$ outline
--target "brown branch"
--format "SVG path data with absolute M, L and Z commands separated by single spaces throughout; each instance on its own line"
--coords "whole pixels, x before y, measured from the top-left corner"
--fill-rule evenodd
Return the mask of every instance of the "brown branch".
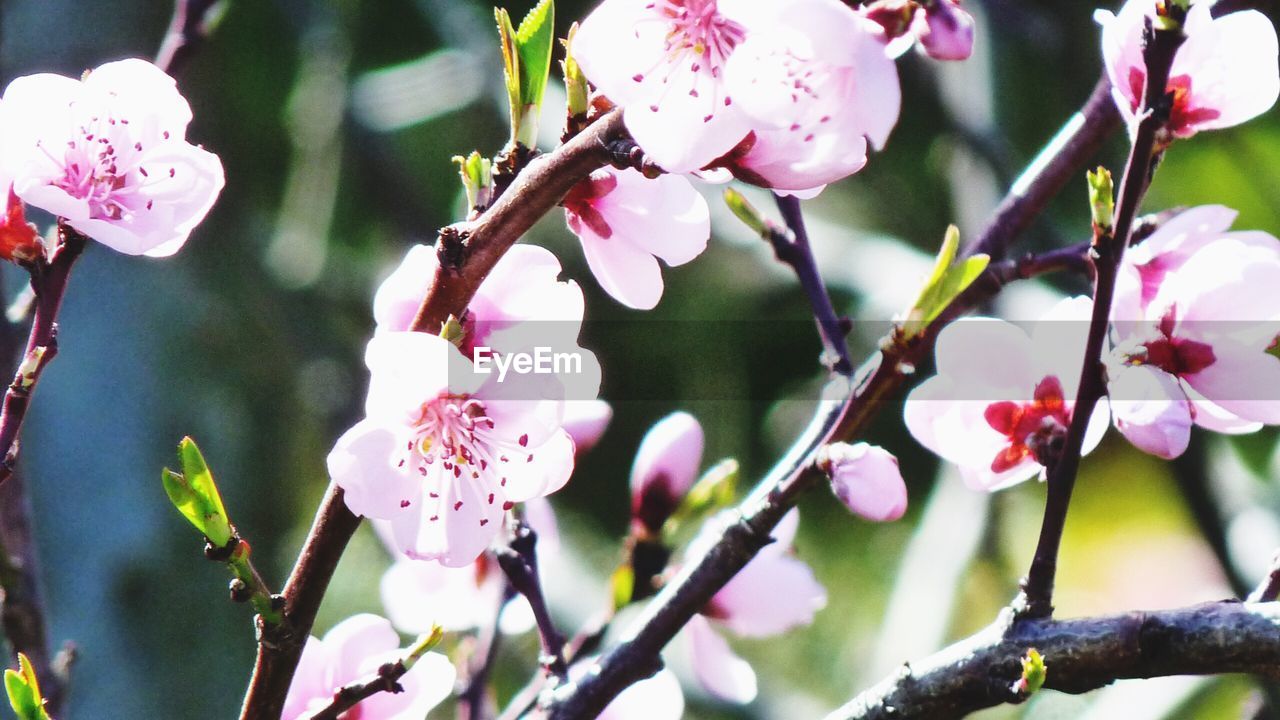
M 1141 204 L 1159 159 L 1159 139 L 1167 122 L 1170 103 L 1166 89 L 1173 60 L 1185 37 L 1180 25 L 1174 29 L 1153 29 L 1148 21 L 1144 39 L 1143 55 L 1147 72 L 1142 115 L 1119 188 L 1119 200 L 1109 227 L 1097 229 L 1092 255 L 1096 281 L 1089 329 L 1077 393 L 1060 455 L 1048 462 L 1046 508 L 1036 549 L 1018 604 L 1028 617 L 1046 617 L 1052 614 L 1052 600 L 1058 554 L 1081 457 L 1086 433 L 1096 406 L 1107 391 L 1102 359 L 1108 337 L 1112 302 L 1123 256 Z
M 575 138 L 550 154 L 533 159 L 496 203 L 475 220 L 442 229 L 435 246 L 442 261 L 414 322 L 413 330 L 435 332 L 450 315 L 461 316 L 481 282 L 503 254 L 539 219 L 555 208 L 572 187 L 612 159 L 608 144 L 626 136 L 619 111 L 607 114 Z M 361 521 L 347 509 L 341 488 L 332 487 L 324 500 L 283 593 L 285 597 L 285 622 L 277 628 L 260 628 L 261 635 L 253 674 L 241 712 L 241 720 L 274 720 L 278 717 L 303 647 L 313 625 L 316 612 L 343 551 Z
M 1014 622 L 1008 610 L 992 626 L 922 661 L 904 664 L 900 670 L 829 715 L 826 720 L 950 720 L 984 708 L 1027 700 L 1012 687 L 1021 677 L 1020 659 L 1033 647 L 1043 655 L 1047 666 L 1046 688 L 1076 694 L 1106 686 L 1115 680 L 1240 672 L 1280 679 L 1280 606 L 1273 604 L 1246 604 L 1230 601 L 1155 612 L 1134 612 L 1117 615 L 1061 621 L 1042 619 Z
M 837 376 L 828 386 L 827 398 L 790 452 L 761 480 L 753 493 L 737 509 L 737 521 L 724 529 L 717 542 L 668 583 L 641 615 L 630 638 L 603 656 L 583 678 L 550 692 L 539 711 L 555 720 L 594 717 L 625 688 L 654 674 L 660 667 L 659 651 L 770 541 L 769 534 L 809 487 L 816 487 L 823 475 L 813 469 L 819 447 L 859 435 L 931 351 L 944 324 L 994 296 L 1007 281 L 1036 274 L 1039 260 L 1034 256 L 1009 263 L 996 263 L 919 336 L 906 338 L 894 333 L 852 380 Z M 1092 142 L 1059 142 L 1060 152 L 1018 192 L 1039 202 L 1004 202 L 977 247 L 999 259 L 1015 236 L 1031 222 L 1009 213 L 1037 213 L 1086 162 L 1108 131 L 1117 127 L 1108 112 L 1098 108 L 1098 97 L 1108 94 L 1096 90 L 1084 110 L 1105 127 L 1100 131 L 1078 131 L 1074 135 L 1096 136 Z M 1079 259 L 1060 258 L 1043 265 L 1047 273 L 1065 266 L 1080 267 Z

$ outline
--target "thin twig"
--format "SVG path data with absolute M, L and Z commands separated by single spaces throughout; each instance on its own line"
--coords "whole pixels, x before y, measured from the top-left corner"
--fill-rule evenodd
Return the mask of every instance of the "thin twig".
M 177 0 L 171 21 L 160 49 L 157 54 L 155 64 L 173 76 L 177 76 L 183 72 L 193 54 L 207 38 L 209 20 L 222 0 Z
M 777 258 L 792 268 L 811 305 L 824 348 L 824 355 L 831 358 L 830 365 L 833 371 L 846 376 L 853 372 L 853 361 L 850 355 L 844 329 L 817 266 L 805 224 L 799 198 L 792 195 L 775 195 L 777 205 L 790 232 L 789 238 L 775 232 L 769 234 Z
M 582 133 L 550 154 L 533 159 L 499 200 L 476 220 L 442 229 L 435 247 L 442 261 L 413 324 L 413 330 L 435 332 L 450 315 L 459 317 L 494 264 L 531 225 L 556 206 L 573 186 L 610 161 L 608 143 L 625 134 L 620 112 L 614 110 Z M 283 593 L 286 599 L 284 625 L 279 630 L 262 634 L 254 670 L 241 712 L 241 720 L 274 720 L 280 713 L 302 649 L 335 567 L 361 520 L 347 509 L 341 488 L 333 487 L 327 494 Z
M 438 643 L 444 632 L 437 626 L 431 633 L 423 635 L 406 651 L 404 656 L 394 662 L 389 662 L 382 665 L 371 675 L 344 686 L 336 691 L 330 704 L 305 718 L 305 720 L 338 720 L 343 714 L 364 700 L 381 692 L 400 693 L 405 691 L 399 681 L 418 661 Z
M 1008 612 L 985 630 L 927 658 L 907 664 L 830 715 L 826 720 L 950 720 L 984 708 L 1026 701 L 1026 695 L 1013 690 L 1022 673 L 1020 660 L 1031 647 L 1039 651 L 1047 664 L 1046 688 L 1076 694 L 1100 688 L 1120 679 L 1243 672 L 1280 679 L 1280 606 L 1273 604 L 1246 604 L 1230 601 L 1148 613 L 1139 612 L 1063 621 L 1038 619 L 1015 622 Z
M 1139 124 L 1119 190 L 1119 198 L 1110 228 L 1100 228 L 1094 244 L 1095 288 L 1091 320 L 1072 417 L 1059 455 L 1048 462 L 1046 508 L 1037 547 L 1017 605 L 1026 617 L 1046 617 L 1052 614 L 1052 595 L 1059 549 L 1088 426 L 1098 402 L 1107 393 L 1102 363 L 1116 281 L 1138 210 L 1158 161 L 1157 140 L 1168 119 L 1167 83 L 1174 56 L 1185 38 L 1180 28 L 1169 30 L 1154 29 L 1148 26 L 1143 55 L 1147 70 L 1142 119 Z
M 509 582 L 529 603 L 537 625 L 542 651 L 540 663 L 547 674 L 563 681 L 567 676 L 567 667 L 564 656 L 565 639 L 555 626 L 550 614 L 542 587 L 537 561 L 536 550 L 537 536 L 534 530 L 522 521 L 516 521 L 512 529 L 512 536 L 506 547 L 500 548 L 497 552 L 498 562 Z
M 516 593 L 510 583 L 506 582 L 498 598 L 492 622 L 483 629 L 471 654 L 470 669 L 462 689 L 457 692 L 458 706 L 457 717 L 461 720 L 482 720 L 491 716 L 488 699 L 488 682 L 494 668 L 501 643 L 501 621 L 506 608 Z

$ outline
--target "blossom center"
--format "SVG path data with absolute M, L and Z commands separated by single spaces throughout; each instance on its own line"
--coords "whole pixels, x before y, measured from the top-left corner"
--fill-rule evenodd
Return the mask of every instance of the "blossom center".
M 1011 469 L 1028 457 L 1045 466 L 1052 464 L 1060 454 L 1070 419 L 1061 384 L 1056 376 L 1046 376 L 1036 387 L 1031 402 L 1002 401 L 990 404 L 984 411 L 984 418 L 993 429 L 1007 437 L 1007 445 L 997 453 L 991 464 L 991 471 L 998 473 Z
M 1139 352 L 1129 357 L 1130 364 L 1154 366 L 1172 375 L 1179 377 L 1199 373 L 1216 362 L 1216 356 L 1211 345 L 1203 342 L 1175 336 L 1176 316 L 1174 308 L 1170 308 L 1162 318 L 1158 326 L 1159 334 L 1157 338 L 1143 343 Z
M 63 171 L 62 177 L 54 180 L 53 184 L 71 196 L 87 202 L 91 218 L 117 221 L 130 219 L 136 212 L 153 209 L 151 200 L 140 206 L 130 198 L 149 179 L 149 172 L 141 165 L 145 145 L 130 134 L 128 118 L 108 114 L 91 116 L 75 130 L 59 157 L 52 148 L 41 147 Z M 176 176 L 176 167 L 165 168 L 169 178 Z M 167 140 L 170 135 L 166 130 L 162 136 Z
M 658 0 L 649 5 L 656 21 L 664 24 L 663 53 L 655 66 L 632 77 L 635 82 L 642 83 L 652 76 L 658 77 L 663 85 L 662 96 L 670 91 L 685 92 L 692 98 L 701 98 L 706 95 L 711 111 L 702 118 L 705 123 L 711 120 L 718 105 L 730 106 L 733 100 L 726 94 L 721 99 L 721 75 L 725 64 L 734 50 L 747 37 L 744 26 L 720 14 L 716 0 Z M 652 112 L 659 112 L 661 97 L 648 107 Z
M 1217 109 L 1193 106 L 1192 79 L 1190 75 L 1183 74 L 1170 78 L 1166 87 L 1166 93 L 1171 102 L 1169 111 L 1168 130 L 1177 136 L 1187 136 L 1195 132 L 1195 126 L 1219 117 L 1221 113 Z M 1130 67 L 1129 78 L 1132 111 L 1137 112 L 1143 102 L 1146 75 L 1143 68 Z

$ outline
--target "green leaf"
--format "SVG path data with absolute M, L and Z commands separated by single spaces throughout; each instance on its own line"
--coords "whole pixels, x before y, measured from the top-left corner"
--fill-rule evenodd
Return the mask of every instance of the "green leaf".
M 562 41 L 565 51 L 565 58 L 561 63 L 562 73 L 566 87 L 567 107 L 568 114 L 573 117 L 585 117 L 589 109 L 589 97 L 588 82 L 579 65 L 573 55 L 573 42 L 579 26 L 576 22 L 571 25 L 566 38 Z
M 1022 667 L 1022 676 L 1014 685 L 1014 692 L 1024 696 L 1030 696 L 1043 687 L 1047 677 L 1047 666 L 1041 654 L 1034 648 L 1030 648 L 1026 657 L 1021 659 Z
M 613 573 L 611 577 L 611 586 L 614 610 L 621 609 L 630 603 L 634 593 L 635 583 L 635 572 L 630 564 L 621 564 Z
M 452 161 L 459 166 L 459 174 L 466 193 L 469 210 L 482 210 L 488 207 L 492 197 L 493 185 L 492 163 L 489 159 L 482 156 L 477 151 L 473 151 L 469 156 L 454 156 Z
M 1086 173 L 1088 182 L 1092 221 L 1094 228 L 1109 234 L 1112 229 L 1112 220 L 1114 213 L 1114 193 L 1112 175 L 1105 167 L 1099 166 L 1096 171 L 1090 171 Z
M 526 147 L 532 147 L 536 144 L 537 121 L 550 71 L 554 42 L 554 0 L 541 0 L 523 19 L 518 28 L 513 27 L 509 13 L 501 7 L 495 10 L 502 49 L 512 124 L 512 139 Z
M 730 458 L 722 460 L 707 470 L 690 489 L 665 524 L 663 528 L 664 535 L 669 541 L 680 527 L 696 521 L 708 514 L 730 506 L 735 501 L 740 470 L 739 463 L 734 459 Z
M 903 332 L 908 339 L 919 334 L 950 305 L 952 301 L 970 285 L 989 265 L 989 255 L 979 254 L 956 262 L 959 249 L 959 231 L 953 224 L 948 229 L 931 275 L 925 284 L 915 304 L 908 313 L 903 325 Z
M 179 457 L 183 470 L 181 474 L 166 468 L 162 471 L 162 483 L 173 505 L 215 546 L 220 548 L 226 546 L 232 536 L 232 529 L 216 484 L 198 447 L 191 438 L 185 437 L 179 445 Z
M 724 201 L 734 215 L 756 233 L 767 238 L 770 229 L 767 219 L 739 192 L 732 188 L 726 188 L 723 194 Z
M 50 720 L 50 716 L 46 712 L 34 669 L 26 655 L 19 652 L 19 670 L 6 669 L 4 677 L 6 691 L 12 708 L 20 720 Z

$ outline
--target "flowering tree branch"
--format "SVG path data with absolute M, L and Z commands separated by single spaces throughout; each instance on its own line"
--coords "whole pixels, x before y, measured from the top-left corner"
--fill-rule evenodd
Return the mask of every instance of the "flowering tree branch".
M 413 330 L 435 333 L 450 316 L 460 317 L 486 275 L 506 251 L 540 218 L 555 207 L 573 186 L 610 161 L 609 143 L 625 134 L 619 111 L 611 112 L 552 153 L 533 159 L 492 206 L 474 220 L 441 229 L 436 247 L 441 263 L 414 321 Z M 241 720 L 265 720 L 278 717 L 303 648 L 336 566 L 361 520 L 346 507 L 342 489 L 332 485 L 324 499 L 285 588 L 285 623 L 260 637 L 255 667 L 241 712 Z
M 461 720 L 482 720 L 492 715 L 488 698 L 488 684 L 497 658 L 502 636 L 500 624 L 507 605 L 515 596 L 515 590 L 508 581 L 498 599 L 492 620 L 481 632 L 471 653 L 468 663 L 469 671 L 456 694 L 458 702 L 457 717 Z
M 1185 39 L 1180 22 L 1172 29 L 1148 28 L 1143 53 L 1147 71 L 1142 120 L 1138 126 L 1119 191 L 1119 200 L 1109 227 L 1097 227 L 1092 256 L 1096 279 L 1091 321 L 1078 391 L 1062 450 L 1049 467 L 1046 510 L 1036 551 L 1024 587 L 1022 612 L 1031 617 L 1046 617 L 1052 614 L 1052 597 L 1058 552 L 1087 429 L 1097 404 L 1106 393 L 1106 382 L 1102 364 L 1116 281 L 1138 210 L 1159 157 L 1158 138 L 1168 120 L 1169 106 L 1166 90 L 1174 56 Z
M 1103 687 L 1119 679 L 1242 672 L 1273 678 L 1280 677 L 1280 606 L 1229 601 L 1154 612 L 1138 612 L 1071 620 L 1035 619 L 1015 622 L 1009 611 L 988 628 L 921 661 L 905 664 L 895 673 L 829 715 L 827 720 L 948 720 L 988 707 L 1026 701 L 1027 695 L 1014 689 L 1022 674 L 1021 659 L 1033 647 L 1045 658 L 1047 673 L 1044 687 L 1068 693 L 1081 693 Z
M 316 712 L 309 715 L 306 720 L 336 720 L 363 700 L 381 692 L 399 693 L 405 691 L 399 681 L 426 653 L 440 641 L 444 631 L 437 627 L 433 632 L 423 635 L 406 651 L 405 655 L 396 661 L 383 664 L 371 675 L 339 688 L 334 694 L 332 702 L 327 706 Z
M 854 379 L 837 378 L 811 423 L 789 453 L 762 479 L 750 496 L 738 506 L 738 520 L 727 527 L 705 554 L 689 563 L 648 606 L 627 638 L 605 655 L 583 679 L 556 689 L 542 710 L 547 717 L 559 720 L 593 717 L 626 687 L 655 673 L 661 666 L 660 651 L 674 636 L 770 539 L 770 532 L 806 490 L 817 485 L 822 476 L 813 466 L 819 449 L 830 442 L 856 437 L 909 377 L 912 368 L 926 357 L 941 326 L 992 296 L 1004 283 L 1024 272 L 1016 263 L 992 266 L 919 335 L 913 338 L 891 337 Z M 1081 113 L 1090 120 L 1082 128 L 1074 118 L 1053 142 L 1054 155 L 1038 162 L 1003 202 L 973 250 L 1001 257 L 1012 240 L 1029 225 L 1047 203 L 1078 172 L 1117 123 L 1104 76 Z

